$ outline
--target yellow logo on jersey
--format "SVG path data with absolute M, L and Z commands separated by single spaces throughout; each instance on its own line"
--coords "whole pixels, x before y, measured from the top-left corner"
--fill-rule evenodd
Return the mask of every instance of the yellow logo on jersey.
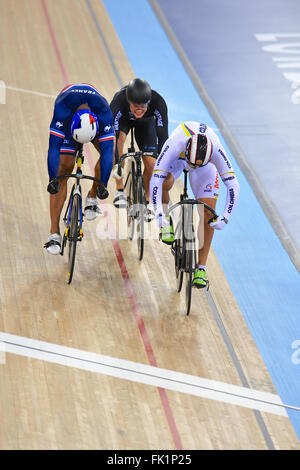
M 195 134 L 195 132 L 188 127 L 185 123 L 182 123 L 181 125 L 187 137 L 191 137 L 190 136 Z

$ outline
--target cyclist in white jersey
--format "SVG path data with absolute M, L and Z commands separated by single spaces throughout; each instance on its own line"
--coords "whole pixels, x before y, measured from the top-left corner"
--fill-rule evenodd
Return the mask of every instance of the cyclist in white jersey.
M 212 208 L 215 209 L 219 191 L 218 174 L 227 188 L 227 197 L 223 214 L 215 220 L 211 219 L 211 214 L 208 210 L 204 209 L 204 240 L 198 254 L 198 263 L 193 282 L 193 286 L 201 288 L 207 286 L 206 264 L 215 228 L 221 230 L 226 226 L 238 201 L 240 189 L 233 167 L 216 133 L 208 125 L 197 122 L 184 122 L 177 127 L 166 141 L 156 162 L 150 183 L 150 189 L 151 199 L 160 231 L 160 238 L 164 243 L 172 244 L 174 240 L 174 230 L 169 218 L 165 217 L 169 201 L 169 192 L 175 181 L 186 168 L 189 172 L 189 180 L 195 198 L 205 203 Z

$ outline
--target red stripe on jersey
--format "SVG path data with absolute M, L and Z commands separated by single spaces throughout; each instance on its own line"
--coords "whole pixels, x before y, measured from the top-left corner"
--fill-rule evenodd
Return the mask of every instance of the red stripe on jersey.
M 51 134 L 64 139 L 65 137 L 65 135 L 61 133 L 53 131 L 54 130 L 50 130 L 50 134 Z
M 114 136 L 108 136 L 106 137 L 100 137 L 98 140 L 98 142 L 109 140 L 114 140 Z

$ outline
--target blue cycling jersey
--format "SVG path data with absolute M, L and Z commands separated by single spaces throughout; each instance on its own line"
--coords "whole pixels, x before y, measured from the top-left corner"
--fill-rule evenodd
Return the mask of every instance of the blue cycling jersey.
M 57 174 L 60 158 L 60 153 L 74 155 L 79 145 L 72 137 L 70 129 L 72 117 L 78 107 L 84 104 L 88 105 L 92 112 L 96 114 L 99 124 L 99 131 L 96 137 L 98 141 L 101 154 L 100 164 L 101 180 L 106 186 L 111 172 L 113 161 L 113 143 L 114 139 L 113 116 L 107 100 L 100 94 L 96 88 L 88 84 L 82 83 L 80 84 L 72 84 L 64 88 L 57 97 L 55 103 L 53 117 L 50 126 L 50 131 L 48 155 L 48 171 L 50 179 L 54 178 Z

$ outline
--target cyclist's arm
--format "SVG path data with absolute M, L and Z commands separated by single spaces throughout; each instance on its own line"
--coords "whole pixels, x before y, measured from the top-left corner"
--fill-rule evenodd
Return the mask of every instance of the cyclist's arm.
M 118 163 L 120 157 L 125 153 L 124 151 L 124 147 L 126 140 L 128 134 L 130 129 L 130 121 L 124 117 L 123 117 L 121 113 L 119 113 L 118 117 L 114 118 L 114 123 L 116 142 L 114 160 L 114 164 Z
M 72 109 L 66 104 L 67 97 L 64 98 L 63 96 L 59 95 L 55 102 L 54 109 L 49 131 L 49 136 L 48 159 L 47 158 L 48 167 L 49 179 L 55 178 L 57 175 L 59 165 L 60 157 L 60 151 L 64 141 L 66 133 L 66 126 L 70 119 L 73 113 Z
M 118 92 L 110 103 L 110 107 L 112 111 L 113 115 L 113 123 L 116 135 L 116 142 L 114 158 L 114 164 L 117 164 L 120 156 L 124 155 L 124 146 L 126 139 L 128 133 L 130 129 L 130 121 L 128 116 L 127 118 L 126 107 L 124 101 L 123 93 Z
M 94 112 L 96 113 L 99 123 L 100 128 L 100 132 L 98 138 L 99 149 L 101 154 L 100 163 L 100 179 L 102 183 L 106 186 L 108 182 L 111 173 L 113 162 L 113 156 L 114 142 L 115 134 L 113 126 L 113 115 L 111 110 L 105 98 L 104 99 L 101 95 L 101 99 L 98 98 L 100 105 L 99 107 L 94 104 Z
M 98 138 L 100 153 L 101 151 L 100 166 L 100 178 L 101 182 L 107 185 L 111 172 L 113 164 L 113 160 L 114 138 L 114 132 L 112 132 L 112 126 L 111 131 L 103 134 Z
M 156 120 L 156 130 L 158 141 L 158 153 L 159 155 L 165 142 L 168 138 L 168 114 L 167 105 L 161 96 L 157 107 L 155 108 L 154 113 Z
M 56 177 L 57 175 L 60 159 L 60 149 L 64 140 L 65 136 L 64 132 L 61 130 L 56 130 L 54 126 L 50 125 L 50 130 L 49 143 L 47 160 L 48 168 L 49 180 Z
M 170 137 L 165 143 L 160 154 L 157 159 L 156 164 L 154 168 L 150 182 L 150 190 L 151 200 L 155 213 L 157 219 L 164 217 L 164 213 L 162 199 L 162 189 L 163 183 L 169 173 L 172 173 L 171 168 L 173 162 L 178 158 L 180 151 L 177 144 L 176 146 Z
M 164 170 L 154 170 L 152 176 L 150 180 L 150 192 L 151 202 L 153 206 L 155 213 L 156 218 L 164 218 L 164 213 L 162 201 L 162 185 L 168 174 L 168 172 Z
M 106 187 L 110 176 L 113 164 L 113 139 L 110 139 L 105 141 L 99 142 L 99 146 L 101 154 L 100 163 L 100 179 L 102 183 L 103 183 Z
M 226 154 L 224 148 L 220 146 L 217 151 L 213 154 L 211 162 L 216 166 L 221 178 L 227 189 L 227 195 L 224 210 L 222 216 L 229 220 L 233 212 L 236 207 L 239 197 L 240 191 L 240 186 L 231 163 L 229 158 Z
M 127 134 L 123 131 L 121 130 L 116 132 L 116 144 L 115 159 L 115 163 L 117 163 L 119 159 L 119 157 L 123 155 L 124 153 L 124 147 L 127 136 Z

